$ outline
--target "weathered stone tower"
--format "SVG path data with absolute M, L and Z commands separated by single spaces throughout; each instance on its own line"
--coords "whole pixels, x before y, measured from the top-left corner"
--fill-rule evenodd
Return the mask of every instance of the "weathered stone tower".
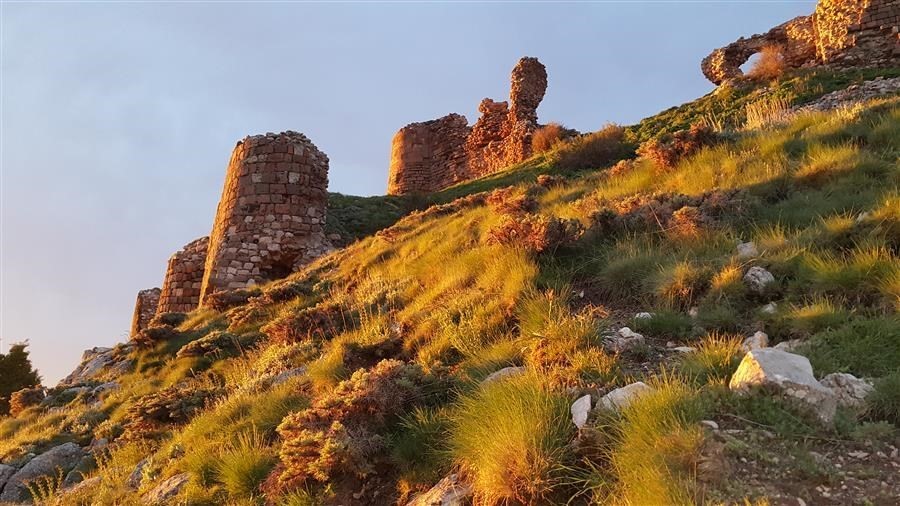
M 203 279 L 209 241 L 209 237 L 203 237 L 189 243 L 170 257 L 159 300 L 158 313 L 173 312 L 190 312 L 199 306 L 201 286 Z
M 724 47 L 715 50 L 701 62 L 701 69 L 705 76 L 716 85 L 744 74 L 739 67 L 766 46 L 775 46 L 780 48 L 786 67 L 793 68 L 827 65 L 838 67 L 871 66 L 890 66 L 900 64 L 900 0 L 819 0 L 814 14 L 795 18 L 772 29 L 767 32 L 740 39 Z
M 451 114 L 436 120 L 410 124 L 400 130 L 393 138 L 388 187 L 388 194 L 402 194 L 418 192 L 435 192 L 459 182 L 495 173 L 531 156 L 531 135 L 538 127 L 536 110 L 544 95 L 547 85 L 547 70 L 536 58 L 526 57 L 519 60 L 512 72 L 510 98 L 509 102 L 497 102 L 486 98 L 478 105 L 481 116 L 471 128 L 465 117 L 457 114 Z
M 324 233 L 328 195 L 328 159 L 304 134 L 288 131 L 282 133 L 250 136 L 237 143 L 229 162 L 223 191 L 210 236 L 204 274 L 200 291 L 200 306 L 209 295 L 221 290 L 240 288 L 282 277 L 332 249 Z
M 137 295 L 130 332 L 132 336 L 138 333 L 142 330 L 147 327 L 151 319 L 155 316 L 160 299 L 160 288 L 152 288 L 139 291 Z

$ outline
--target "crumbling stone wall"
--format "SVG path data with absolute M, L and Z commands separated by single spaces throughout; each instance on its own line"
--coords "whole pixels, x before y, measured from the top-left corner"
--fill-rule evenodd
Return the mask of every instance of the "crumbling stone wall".
M 816 6 L 817 55 L 820 61 L 841 65 L 886 65 L 900 63 L 900 0 L 820 0 Z
M 328 159 L 304 134 L 288 131 L 282 133 L 250 136 L 237 143 L 229 162 L 223 191 L 210 238 L 200 296 L 200 306 L 210 294 L 227 289 L 243 288 L 261 282 L 282 277 L 332 249 L 324 233 L 327 203 Z
M 897 29 L 900 24 L 900 0 L 820 0 L 813 15 L 798 17 L 774 28 L 766 33 L 740 39 L 724 47 L 715 50 L 701 62 L 701 69 L 706 77 L 715 84 L 743 75 L 740 67 L 765 46 L 772 45 L 781 48 L 786 67 L 795 68 L 821 65 L 840 66 L 888 66 L 900 63 L 900 34 Z
M 418 192 L 434 192 L 456 183 L 494 173 L 531 156 L 531 136 L 538 126 L 536 110 L 546 92 L 547 76 L 545 67 L 536 58 L 526 57 L 519 60 L 512 72 L 510 98 L 509 102 L 499 102 L 486 98 L 479 105 L 480 117 L 470 129 L 465 116 L 451 114 L 437 120 L 407 125 L 394 136 L 389 175 L 388 194 L 400 194 Z
M 189 243 L 170 257 L 161 291 L 158 313 L 175 312 L 191 312 L 199 306 L 201 289 L 206 262 L 209 237 L 203 237 Z
M 135 335 L 148 326 L 151 319 L 155 316 L 160 299 L 161 289 L 156 288 L 147 289 L 139 291 L 137 295 L 132 321 L 130 335 Z
M 432 192 L 451 185 L 467 177 L 466 152 L 465 148 L 466 140 L 470 130 L 465 117 L 457 114 L 450 114 L 440 119 L 408 125 L 397 132 L 392 141 L 391 165 L 392 169 L 389 174 L 388 194 L 403 194 L 418 191 Z M 402 167 L 402 170 L 394 170 L 394 167 Z

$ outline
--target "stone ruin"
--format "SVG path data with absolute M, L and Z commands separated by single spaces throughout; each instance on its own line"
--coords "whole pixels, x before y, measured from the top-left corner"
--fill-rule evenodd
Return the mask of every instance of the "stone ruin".
M 137 295 L 130 333 L 131 336 L 136 335 L 147 326 L 156 313 L 158 308 L 161 292 L 160 288 L 153 288 L 139 291 Z
M 767 46 L 773 46 L 780 49 L 786 68 L 796 68 L 826 65 L 835 67 L 892 66 L 900 63 L 900 0 L 819 0 L 813 15 L 797 17 L 762 34 L 740 39 L 724 47 L 715 50 L 701 62 L 701 70 L 710 81 L 717 85 L 744 74 L 739 67 Z
M 203 279 L 209 241 L 209 237 L 203 237 L 189 243 L 170 257 L 161 292 L 158 313 L 175 312 L 189 312 L 199 307 L 201 286 Z
M 144 329 L 155 315 L 170 312 L 189 312 L 202 306 L 208 296 L 219 291 L 243 288 L 267 281 L 282 278 L 333 248 L 324 232 L 328 199 L 328 158 L 304 134 L 288 131 L 284 133 L 249 136 L 238 142 L 231 156 L 221 197 L 210 236 L 192 241 L 170 257 L 162 289 L 156 288 L 139 291 L 131 331 L 133 336 Z
M 451 114 L 439 119 L 408 125 L 397 132 L 393 139 L 389 174 L 388 193 L 393 195 L 437 191 L 459 182 L 492 174 L 531 156 L 531 135 L 538 127 L 536 110 L 545 94 L 547 83 L 546 69 L 536 58 L 526 57 L 519 60 L 512 72 L 509 102 L 498 102 L 485 98 L 478 107 L 481 116 L 473 126 L 469 128 L 467 118 L 458 114 Z
M 248 137 L 238 143 L 232 154 L 209 242 L 209 247 L 200 294 L 200 306 L 208 295 L 218 291 L 246 287 L 257 283 L 284 277 L 298 268 L 330 250 L 331 246 L 324 232 L 328 199 L 328 158 L 303 134 L 289 131 L 277 135 L 271 134 Z

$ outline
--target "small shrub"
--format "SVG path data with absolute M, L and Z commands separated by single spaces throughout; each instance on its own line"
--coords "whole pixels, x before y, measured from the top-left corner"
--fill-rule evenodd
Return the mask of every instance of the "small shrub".
M 685 354 L 680 357 L 678 369 L 687 377 L 701 384 L 712 382 L 726 382 L 736 369 L 744 354 L 742 349 L 740 336 L 714 333 L 704 337 L 695 351 Z
M 12 393 L 9 402 L 10 409 L 9 414 L 14 417 L 18 416 L 22 412 L 29 407 L 38 405 L 46 396 L 45 390 L 41 387 L 35 387 L 31 388 L 26 388 Z
M 554 152 L 551 160 L 557 167 L 567 170 L 582 170 L 599 168 L 631 155 L 633 148 L 625 142 L 625 130 L 620 126 L 611 124 L 596 132 L 577 137 L 562 145 Z
M 690 317 L 684 313 L 662 310 L 664 311 L 653 311 L 651 318 L 639 318 L 632 320 L 631 327 L 639 332 L 661 337 L 683 338 L 690 335 L 693 323 Z
M 471 478 L 478 498 L 488 504 L 513 501 L 528 503 L 546 503 L 556 489 L 564 485 L 565 468 L 571 457 L 568 443 L 573 431 L 568 412 L 568 399 L 553 391 L 537 375 L 525 374 L 490 383 L 468 396 L 461 398 L 457 405 L 450 437 L 451 452 L 458 463 Z
M 294 343 L 327 339 L 341 333 L 350 323 L 351 316 L 346 314 L 340 304 L 322 302 L 313 307 L 295 311 L 285 311 L 260 329 L 265 334 L 272 340 L 279 343 Z
M 152 327 L 161 326 L 177 327 L 183 324 L 188 318 L 187 314 L 178 312 L 167 312 L 165 313 L 158 314 L 149 322 L 148 326 Z
M 403 417 L 397 433 L 390 442 L 392 460 L 400 468 L 405 480 L 420 484 L 427 484 L 437 482 L 447 469 L 447 463 L 445 457 L 447 451 L 446 444 L 451 419 L 446 409 L 415 408 L 408 416 Z
M 286 417 L 277 429 L 283 441 L 280 452 L 281 468 L 278 480 L 282 487 L 293 488 L 310 479 L 324 482 L 338 475 L 366 476 L 376 468 L 379 458 L 387 445 L 381 433 L 395 425 L 403 413 L 421 401 L 426 380 L 419 366 L 405 364 L 396 360 L 384 360 L 369 371 L 359 370 L 349 379 L 341 382 L 329 393 L 318 398 L 311 407 Z
M 192 341 L 180 348 L 176 355 L 178 358 L 189 357 L 203 357 L 222 356 L 239 351 L 245 347 L 252 344 L 252 339 L 243 338 L 239 336 L 226 332 L 218 331 L 214 331 L 199 339 Z
M 195 385 L 184 383 L 146 395 L 134 401 L 128 408 L 125 418 L 125 432 L 122 436 L 126 439 L 137 439 L 155 436 L 157 430 L 168 425 L 187 422 L 201 410 L 212 400 L 222 394 L 222 388 Z
M 261 291 L 258 287 L 247 289 L 226 290 L 208 294 L 204 300 L 204 306 L 220 312 L 230 309 L 237 306 L 245 304 L 253 297 L 260 295 Z
M 709 280 L 707 270 L 685 261 L 660 269 L 654 280 L 655 293 L 660 299 L 671 307 L 680 308 L 690 307 L 694 301 L 705 289 Z
M 653 161 L 657 168 L 666 171 L 675 168 L 679 161 L 697 152 L 703 147 L 712 145 L 718 141 L 718 135 L 710 128 L 699 123 L 693 125 L 687 130 L 683 130 L 657 138 L 652 139 L 642 144 L 636 152 L 639 156 Z
M 786 68 L 782 47 L 777 45 L 766 45 L 760 50 L 758 58 L 746 75 L 752 79 L 763 80 L 773 80 L 778 78 L 783 75 Z
M 506 216 L 502 219 L 500 224 L 489 232 L 489 242 L 522 248 L 532 253 L 540 253 L 546 251 L 551 251 L 563 245 L 571 244 L 579 238 L 583 230 L 579 222 L 573 219 L 563 219 L 541 215 L 530 214 L 523 216 Z
M 139 348 L 150 348 L 160 343 L 178 340 L 182 334 L 174 328 L 170 326 L 156 326 L 142 329 L 138 334 L 132 336 L 132 340 Z
M 537 208 L 537 203 L 533 198 L 514 187 L 510 186 L 492 191 L 486 198 L 486 202 L 496 211 L 501 214 L 518 215 L 535 211 Z
M 867 402 L 870 416 L 876 419 L 890 422 L 897 426 L 900 426 L 900 370 L 896 370 L 875 382 L 875 389 L 867 398 Z
M 558 123 L 552 122 L 540 127 L 532 133 L 532 152 L 536 154 L 545 152 L 551 150 L 559 144 L 565 139 L 567 129 Z

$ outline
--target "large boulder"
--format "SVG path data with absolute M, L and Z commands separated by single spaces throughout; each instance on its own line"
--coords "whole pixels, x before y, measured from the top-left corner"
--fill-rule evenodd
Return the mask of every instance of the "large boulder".
M 747 394 L 757 389 L 761 389 L 771 391 L 811 411 L 823 422 L 830 423 L 835 413 L 837 402 L 832 391 L 814 378 L 811 364 L 806 357 L 770 348 L 765 348 L 751 351 L 745 355 L 738 368 L 732 376 L 729 386 L 732 390 L 742 394 Z
M 70 442 L 55 447 L 44 453 L 33 458 L 13 475 L 9 479 L 0 496 L 0 502 L 20 502 L 31 500 L 26 484 L 42 477 L 56 477 L 60 469 L 64 475 L 78 465 L 84 455 L 82 448 L 75 443 Z
M 631 404 L 637 398 L 653 391 L 654 389 L 644 383 L 639 381 L 620 388 L 615 389 L 604 396 L 598 402 L 597 407 L 608 410 L 617 412 Z
M 451 474 L 443 479 L 428 491 L 418 495 L 408 502 L 406 506 L 461 506 L 468 503 L 473 493 L 473 489 L 472 485 L 462 481 L 457 474 Z
M 154 506 L 167 504 L 172 499 L 178 495 L 190 479 L 189 473 L 181 473 L 164 480 L 146 494 L 143 499 L 146 504 Z

